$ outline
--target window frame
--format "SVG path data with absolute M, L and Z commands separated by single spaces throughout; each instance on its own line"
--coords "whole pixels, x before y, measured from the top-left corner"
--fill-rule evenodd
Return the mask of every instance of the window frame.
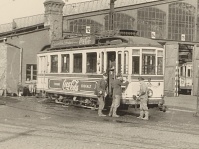
M 87 52 L 86 55 L 86 73 L 97 73 L 97 52 Z M 88 71 L 88 55 L 91 54 L 95 54 L 95 59 L 96 57 L 95 62 L 95 70 L 94 71 Z M 91 70 L 91 68 L 89 69 Z M 91 57 L 92 57 L 92 56 L 91 55 Z M 91 66 L 91 65 L 90 64 L 90 66 Z M 94 66 L 94 65 L 93 64 L 93 66 Z
M 141 49 L 132 49 L 132 60 L 131 62 L 132 64 L 131 68 L 132 66 L 132 72 L 130 72 L 134 75 L 140 75 L 141 72 L 140 71 L 141 69 L 140 68 L 142 63 L 141 58 L 141 51 L 142 53 Z M 137 74 L 133 73 L 134 71 L 133 67 L 134 69 L 133 64 L 133 57 L 138 57 L 139 58 L 138 63 L 139 61 L 138 72 L 139 70 L 138 74 L 136 73 Z M 137 50 L 138 52 L 139 53 L 134 53 L 133 51 L 134 51 Z
M 83 53 L 73 53 L 73 73 L 83 73 Z M 75 60 L 75 56 L 77 55 L 81 55 L 81 62 L 79 63 L 78 61 L 77 63 L 81 64 L 81 70 L 80 71 L 76 71 L 75 65 L 76 67 Z M 79 68 L 80 68 L 80 67 L 79 66 Z
M 29 80 L 36 81 L 37 80 L 37 76 L 38 70 L 37 71 L 38 67 L 37 69 L 37 64 L 26 64 L 26 80 L 29 78 Z M 29 69 L 30 73 L 31 74 L 27 74 L 28 68 L 29 65 L 30 67 L 30 71 Z M 34 70 L 34 65 L 36 67 Z M 36 72 L 36 74 L 33 73 Z M 30 77 L 28 77 L 29 75 Z M 34 77 L 35 77 L 35 78 L 34 79 Z
M 59 58 L 58 54 L 52 54 L 54 55 L 50 55 L 50 72 L 53 73 L 58 73 L 59 61 L 58 63 L 59 59 Z M 57 56 L 57 65 L 56 63 L 57 67 L 55 72 L 54 70 L 52 71 L 53 64 L 52 66 L 52 58 L 53 56 Z M 55 69 L 54 67 L 53 69 Z
M 61 73 L 69 73 L 70 71 L 70 54 L 66 53 L 62 53 L 61 56 Z M 65 62 L 64 57 L 67 56 L 69 57 L 66 57 L 66 66 L 67 68 L 65 69 L 69 69 L 64 71 L 63 69 L 64 65 L 64 60 Z

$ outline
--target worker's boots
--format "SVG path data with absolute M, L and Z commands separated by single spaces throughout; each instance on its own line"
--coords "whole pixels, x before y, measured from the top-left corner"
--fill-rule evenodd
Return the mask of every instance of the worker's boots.
M 144 115 L 144 111 L 140 111 L 140 116 L 136 118 L 140 119 L 143 119 Z
M 149 112 L 147 111 L 145 111 L 145 117 L 141 119 L 145 120 L 149 120 Z

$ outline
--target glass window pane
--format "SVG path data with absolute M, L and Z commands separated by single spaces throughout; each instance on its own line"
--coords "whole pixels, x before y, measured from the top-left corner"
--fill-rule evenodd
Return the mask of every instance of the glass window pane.
M 76 73 L 81 73 L 82 71 L 82 54 L 74 54 L 74 62 L 73 71 Z
M 128 52 L 125 52 L 124 55 L 124 74 L 128 74 L 128 56 L 129 56 Z
M 58 55 L 51 55 L 51 72 L 53 73 L 57 73 L 58 71 Z
M 97 70 L 97 53 L 87 53 L 87 72 L 90 73 L 95 73 Z
M 158 57 L 158 61 L 157 72 L 158 75 L 163 75 L 163 57 Z
M 155 75 L 155 55 L 153 54 L 142 54 L 142 74 L 145 75 Z
M 140 50 L 138 49 L 133 49 L 132 54 L 133 55 L 140 55 Z
M 69 68 L 70 64 L 69 66 L 70 59 L 69 58 L 69 54 L 64 54 L 60 57 L 62 58 L 61 63 L 61 72 L 69 73 L 67 72 L 69 72 Z
M 31 79 L 36 80 L 35 78 L 37 77 L 37 65 L 35 64 L 27 64 L 26 67 L 26 80 L 33 80 Z
M 185 40 L 188 41 L 193 41 L 194 32 L 192 32 L 194 29 L 194 22 L 195 7 L 190 4 L 182 2 L 177 2 L 169 5 L 169 18 L 168 27 L 171 28 L 168 33 L 169 33 L 169 39 L 176 40 L 181 40 L 181 34 L 185 34 Z
M 151 32 L 155 32 L 155 38 L 157 38 L 161 39 L 165 38 L 166 26 L 166 13 L 163 11 L 157 8 L 151 7 L 147 7 L 149 8 L 142 8 L 138 10 L 137 21 L 137 27 L 138 31 L 140 34 L 140 36 L 144 37 L 151 38 Z
M 133 56 L 132 59 L 132 74 L 139 74 L 140 62 L 140 56 Z
M 101 55 L 101 63 L 102 61 L 101 68 L 102 66 L 101 70 L 101 73 L 105 72 L 104 71 L 104 52 L 102 52 Z
M 163 55 L 163 51 L 158 51 L 157 54 L 158 57 L 162 57 Z
M 118 56 L 118 73 L 121 73 L 122 68 L 121 65 L 122 61 L 121 60 L 121 53 L 119 53 Z
M 33 80 L 37 80 L 37 76 L 33 76 Z
M 136 20 L 132 17 L 126 14 L 120 13 L 115 13 L 114 16 L 114 27 L 118 29 L 133 29 L 134 27 L 134 20 Z M 109 20 L 110 18 L 108 14 L 106 17 L 105 15 L 105 30 L 108 30 L 109 29 L 109 25 L 108 27 L 110 20 Z
M 33 66 L 33 70 L 36 71 L 37 71 L 37 65 L 35 63 Z

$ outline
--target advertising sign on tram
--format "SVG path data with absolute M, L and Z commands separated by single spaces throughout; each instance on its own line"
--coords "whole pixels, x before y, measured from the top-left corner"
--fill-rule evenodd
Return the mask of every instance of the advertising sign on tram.
M 67 91 L 94 91 L 95 85 L 97 83 L 93 82 L 89 82 L 81 80 L 74 80 L 66 79 L 62 79 L 60 80 L 49 80 L 49 88 L 59 89 Z

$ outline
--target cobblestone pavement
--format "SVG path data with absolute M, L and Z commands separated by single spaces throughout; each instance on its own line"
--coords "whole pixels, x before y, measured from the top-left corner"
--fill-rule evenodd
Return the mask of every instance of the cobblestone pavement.
M 9 99 L 1 98 L 0 101 L 6 104 L 4 105 L 0 105 L 0 148 L 5 149 L 128 149 L 188 149 L 198 149 L 199 143 L 199 117 L 193 117 L 192 113 L 169 110 L 165 113 L 157 110 L 158 109 L 150 109 L 151 116 L 150 117 L 150 121 L 144 121 L 136 118 L 140 110 L 131 109 L 127 112 L 123 112 L 121 118 L 101 117 L 97 117 L 97 111 L 91 111 L 93 110 L 74 107 L 65 107 L 61 105 L 46 101 L 45 99 L 31 98 L 27 98 Z M 106 114 L 109 111 L 105 111 Z

